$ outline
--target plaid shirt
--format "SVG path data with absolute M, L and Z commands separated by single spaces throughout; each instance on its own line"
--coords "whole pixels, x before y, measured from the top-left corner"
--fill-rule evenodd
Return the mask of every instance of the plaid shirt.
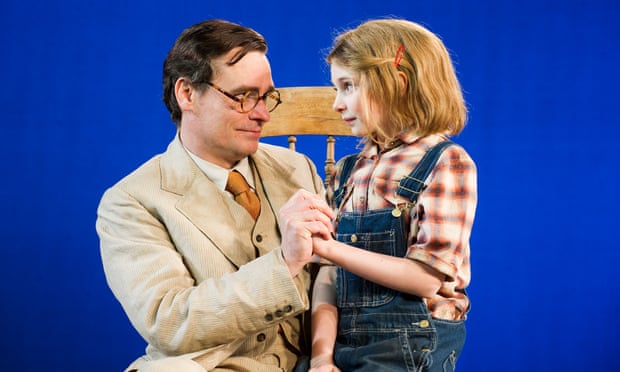
M 425 264 L 446 276 L 438 293 L 433 298 L 425 299 L 430 312 L 436 318 L 457 320 L 464 317 L 469 307 L 469 300 L 463 291 L 470 283 L 470 255 L 469 242 L 477 201 L 477 182 L 476 167 L 472 159 L 462 147 L 453 145 L 448 147 L 442 154 L 426 182 L 427 188 L 420 194 L 416 206 L 411 209 L 410 216 L 407 257 Z M 420 138 L 408 133 L 400 137 L 401 142 L 395 147 L 378 153 L 376 146 L 367 146 L 360 154 L 360 158 L 354 168 L 348 181 L 347 193 L 341 207 L 342 211 L 364 212 L 368 210 L 392 208 L 408 201 L 395 193 L 400 180 L 411 172 L 428 149 L 447 138 L 436 134 Z M 337 167 L 333 182 L 335 188 L 338 189 L 341 168 Z

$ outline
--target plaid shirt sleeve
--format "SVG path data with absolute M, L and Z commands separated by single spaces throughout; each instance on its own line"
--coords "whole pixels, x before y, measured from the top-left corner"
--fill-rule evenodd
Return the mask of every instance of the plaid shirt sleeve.
M 407 257 L 424 263 L 438 271 L 446 276 L 447 292 L 454 292 L 454 288 L 461 289 L 466 288 L 470 281 L 469 242 L 477 201 L 477 171 L 474 162 L 461 146 L 450 146 L 443 153 L 427 181 L 427 187 L 419 197 L 417 208 L 417 218 L 412 218 L 412 231 L 418 231 L 408 249 Z

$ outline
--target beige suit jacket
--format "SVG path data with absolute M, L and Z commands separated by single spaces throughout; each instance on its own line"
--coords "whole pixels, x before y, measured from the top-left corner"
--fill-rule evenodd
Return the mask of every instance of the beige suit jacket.
M 129 367 L 136 368 L 146 361 L 175 358 L 190 359 L 207 370 L 223 365 L 235 365 L 255 371 L 281 370 L 270 365 L 278 358 L 284 369 L 290 369 L 296 358 L 281 350 L 287 342 L 299 348 L 303 327 L 299 315 L 308 309 L 309 274 L 305 272 L 292 279 L 282 257 L 278 218 L 279 208 L 300 188 L 323 194 L 323 187 L 314 165 L 307 157 L 284 148 L 261 143 L 256 154 L 250 157 L 258 195 L 261 201 L 261 213 L 255 224 L 247 212 L 206 177 L 188 155 L 177 135 L 165 153 L 154 157 L 105 192 L 99 205 L 96 225 L 100 240 L 101 255 L 108 284 L 136 329 L 148 344 L 146 354 Z

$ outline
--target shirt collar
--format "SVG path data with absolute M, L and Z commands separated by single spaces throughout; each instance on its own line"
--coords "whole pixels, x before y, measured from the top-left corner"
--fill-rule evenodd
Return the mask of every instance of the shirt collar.
M 253 176 L 250 168 L 249 161 L 247 157 L 241 160 L 230 170 L 214 164 L 203 159 L 194 154 L 185 147 L 185 149 L 189 155 L 194 161 L 201 171 L 213 182 L 214 182 L 219 189 L 224 190 L 228 179 L 229 171 L 236 170 L 242 174 L 252 189 L 255 189 Z
M 412 130 L 402 132 L 395 140 L 391 142 L 389 146 L 382 151 L 379 151 L 379 147 L 373 142 L 368 142 L 364 149 L 360 154 L 362 157 L 371 158 L 378 155 L 380 152 L 383 153 L 391 151 L 403 144 L 409 145 L 419 140 L 421 138 Z

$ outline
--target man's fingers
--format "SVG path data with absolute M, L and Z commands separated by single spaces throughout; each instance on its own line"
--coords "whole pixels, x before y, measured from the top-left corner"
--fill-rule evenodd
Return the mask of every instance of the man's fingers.
M 326 215 L 330 219 L 334 218 L 334 213 L 325 201 L 320 195 L 311 193 L 305 190 L 300 189 L 289 199 L 281 209 L 280 212 L 284 214 L 294 213 L 299 211 L 308 210 L 317 210 Z

